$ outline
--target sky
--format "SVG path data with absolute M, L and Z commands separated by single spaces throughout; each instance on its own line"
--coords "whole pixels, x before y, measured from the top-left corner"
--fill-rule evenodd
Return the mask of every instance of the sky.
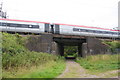
M 118 3 L 120 0 L 0 0 L 2 3 L 3 1 L 3 10 L 6 11 L 9 17 L 7 18 L 14 19 L 24 20 L 37 21 L 45 22 L 56 23 L 70 24 L 77 25 L 81 25 L 97 27 L 108 28 L 112 29 L 113 28 L 118 26 Z

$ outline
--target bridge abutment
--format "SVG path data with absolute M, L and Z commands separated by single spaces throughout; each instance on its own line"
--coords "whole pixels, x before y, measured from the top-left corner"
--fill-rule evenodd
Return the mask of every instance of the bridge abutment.
M 93 54 L 93 55 L 96 54 L 105 54 L 109 53 L 108 50 L 109 48 L 107 47 L 109 46 L 103 43 L 102 42 L 101 40 L 94 38 L 89 38 L 87 39 L 88 49 L 88 53 Z
M 38 35 L 30 36 L 26 44 L 26 47 L 31 51 L 43 52 L 48 53 L 52 53 L 52 47 L 54 49 L 52 46 L 53 39 L 52 41 L 53 37 L 51 34 L 46 34 L 48 35 L 45 34 L 43 35 Z

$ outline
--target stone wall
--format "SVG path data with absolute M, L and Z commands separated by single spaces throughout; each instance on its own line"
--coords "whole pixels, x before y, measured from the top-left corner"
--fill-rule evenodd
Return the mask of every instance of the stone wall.
M 52 40 L 53 36 L 50 34 L 42 34 L 44 35 L 40 35 L 30 36 L 30 37 L 27 42 L 26 45 L 27 48 L 31 51 L 44 52 L 49 53 L 53 52 L 51 51 L 52 47 Z
M 101 54 L 108 54 L 109 53 L 109 49 L 107 45 L 103 44 L 102 41 L 96 38 L 89 38 L 91 37 L 87 38 L 87 51 L 88 55 Z
M 64 54 L 64 46 L 63 45 L 58 43 L 54 41 L 53 40 L 53 35 L 51 34 L 44 34 L 42 35 L 38 35 L 30 36 L 26 43 L 26 49 L 27 47 L 30 51 L 43 52 L 52 54 L 59 55 L 63 56 Z

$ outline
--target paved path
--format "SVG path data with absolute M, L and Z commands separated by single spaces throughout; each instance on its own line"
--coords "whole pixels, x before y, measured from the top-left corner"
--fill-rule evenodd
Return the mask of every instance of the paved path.
M 64 72 L 59 76 L 56 78 L 102 78 L 106 75 L 103 74 L 95 75 L 88 74 L 86 70 L 83 68 L 77 63 L 76 62 L 71 60 L 67 60 L 66 63 L 66 68 Z M 117 78 L 117 77 L 118 76 L 114 77 Z M 106 74 L 107 74 L 107 73 L 106 72 Z

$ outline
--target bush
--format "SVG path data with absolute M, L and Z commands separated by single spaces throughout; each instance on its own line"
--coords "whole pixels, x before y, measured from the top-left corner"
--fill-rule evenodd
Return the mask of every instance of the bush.
M 120 41 L 105 41 L 103 42 L 109 45 L 109 47 L 113 53 L 118 53 L 119 51 L 117 50 L 120 50 Z

